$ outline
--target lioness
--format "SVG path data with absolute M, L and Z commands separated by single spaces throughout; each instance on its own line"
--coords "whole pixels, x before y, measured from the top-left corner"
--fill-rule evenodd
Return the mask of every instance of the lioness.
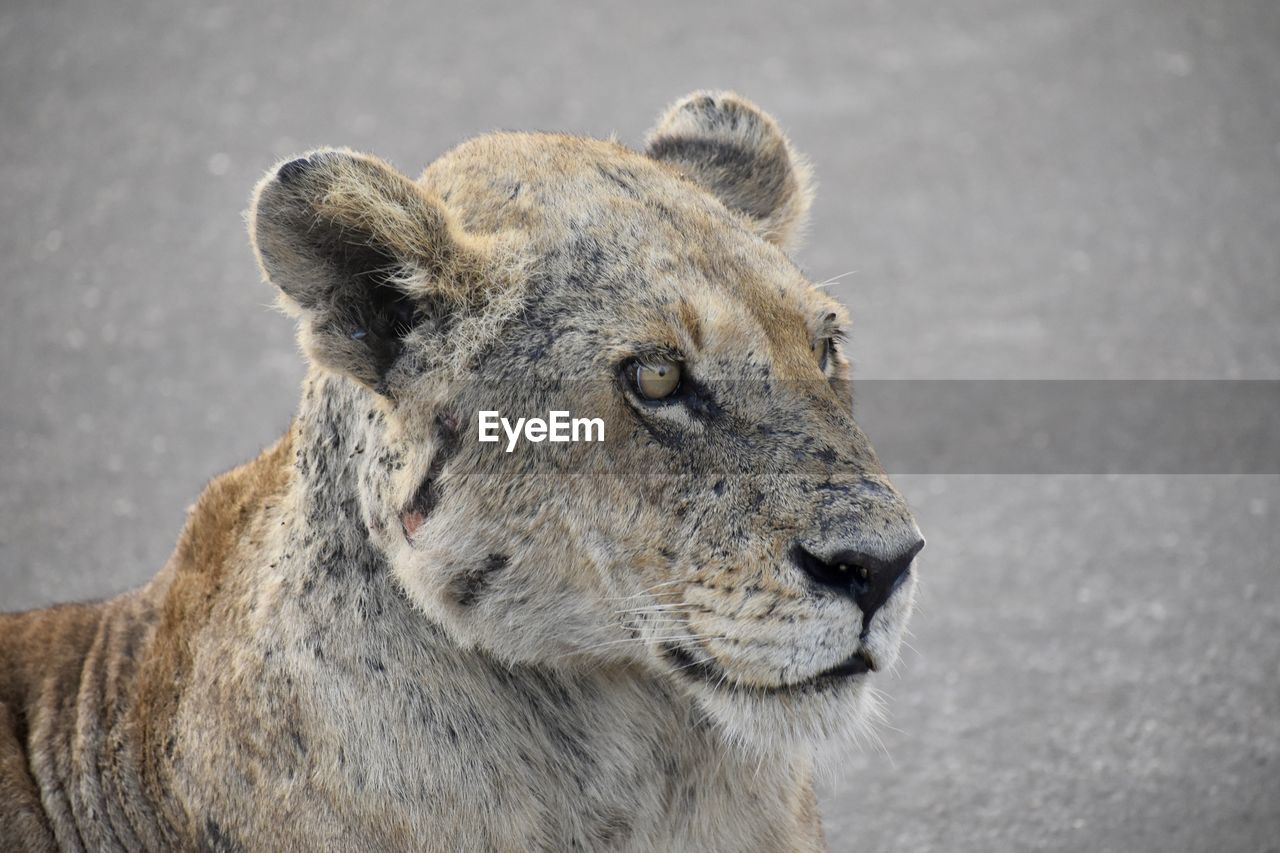
M 170 561 L 146 587 L 111 600 L 0 616 L 0 848 L 14 849 L 814 851 L 824 846 L 812 781 L 814 761 L 867 719 L 871 678 L 895 660 L 914 593 L 920 531 L 853 420 L 841 307 L 809 283 L 784 253 L 801 228 L 810 199 L 809 173 L 771 117 L 732 93 L 694 93 L 667 111 L 639 154 L 613 142 L 551 134 L 493 133 L 460 145 L 411 181 L 377 158 L 342 150 L 319 151 L 278 165 L 256 188 L 248 225 L 262 270 L 297 319 L 311 367 L 292 428 L 259 458 L 212 481 L 192 509 Z M 477 440 L 479 410 L 522 416 L 564 409 L 602 421 L 604 442 L 495 444 Z

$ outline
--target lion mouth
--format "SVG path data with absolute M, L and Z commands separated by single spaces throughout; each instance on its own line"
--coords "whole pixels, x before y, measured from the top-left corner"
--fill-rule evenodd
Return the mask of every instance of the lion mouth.
M 675 666 L 675 671 L 688 679 L 704 683 L 716 690 L 731 692 L 745 692 L 761 695 L 781 695 L 819 691 L 832 688 L 878 669 L 874 660 L 863 650 L 854 653 L 840 663 L 805 679 L 784 684 L 767 686 L 743 684 L 731 678 L 721 665 L 712 660 L 699 660 L 683 647 L 669 643 L 662 646 L 664 655 Z

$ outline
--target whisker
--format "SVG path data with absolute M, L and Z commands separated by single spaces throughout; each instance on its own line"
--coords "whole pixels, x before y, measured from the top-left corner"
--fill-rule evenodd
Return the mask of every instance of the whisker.
M 676 590 L 652 588 L 644 590 L 624 596 L 613 596 L 603 597 L 607 601 L 626 601 L 640 599 L 647 596 L 650 597 L 664 595 L 676 595 L 680 594 L 680 590 Z
M 662 641 L 674 639 L 688 639 L 688 633 L 677 633 L 672 635 L 644 636 L 631 637 L 605 641 L 586 648 L 599 648 L 605 646 L 630 643 L 644 643 L 654 641 Z
M 692 639 L 685 632 L 668 636 L 626 638 L 618 640 L 607 641 L 572 651 L 558 657 L 562 658 L 585 654 L 605 648 L 616 648 L 620 646 L 625 647 L 629 644 L 633 646 L 638 645 L 642 647 L 651 642 L 660 643 L 687 640 Z M 690 664 L 676 667 L 677 670 L 696 665 L 703 661 L 696 661 Z M 707 640 L 718 640 L 727 639 L 727 637 L 708 637 Z
M 636 610 L 645 610 L 650 607 L 684 607 L 686 603 L 675 601 L 660 601 L 652 603 L 651 605 L 644 605 L 636 608 Z
M 827 279 L 814 285 L 815 287 L 822 288 L 829 286 L 839 280 L 859 272 L 859 270 L 855 269 Z
M 660 613 L 688 611 L 689 607 L 683 604 L 672 603 L 670 604 L 664 604 L 633 608 L 626 608 L 613 611 L 615 614 L 636 613 L 643 613 L 647 612 Z
M 605 648 L 630 645 L 643 646 L 651 642 L 663 642 L 687 639 L 687 634 L 676 634 L 671 636 L 643 637 L 626 638 L 601 642 L 593 645 L 574 649 L 566 653 L 565 656 L 585 653 Z

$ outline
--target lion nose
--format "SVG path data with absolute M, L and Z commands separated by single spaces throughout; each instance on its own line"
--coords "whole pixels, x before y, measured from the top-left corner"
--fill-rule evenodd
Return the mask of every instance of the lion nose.
M 873 553 L 868 550 L 839 550 L 824 558 L 815 554 L 798 542 L 793 548 L 793 560 L 802 572 L 822 587 L 831 589 L 852 599 L 863 612 L 863 636 L 867 633 L 873 615 L 906 579 L 913 561 L 926 542 L 917 535 L 910 545 L 893 553 Z

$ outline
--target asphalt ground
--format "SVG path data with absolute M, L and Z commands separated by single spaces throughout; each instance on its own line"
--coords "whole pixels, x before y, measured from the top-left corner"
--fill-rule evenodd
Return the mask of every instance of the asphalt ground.
M 412 174 L 460 139 L 494 128 L 565 130 L 637 143 L 661 106 L 695 87 L 736 88 L 774 113 L 815 164 L 820 184 L 809 240 L 797 259 L 852 309 L 855 371 L 863 380 L 1280 379 L 1280 4 L 1263 0 L 998 0 L 793 3 L 306 3 L 210 4 L 7 0 L 0 9 L 0 601 L 4 610 L 107 595 L 141 583 L 160 567 L 201 484 L 274 440 L 292 416 L 302 369 L 289 326 L 258 279 L 240 219 L 252 184 L 276 158 L 322 144 L 374 150 Z M 899 478 L 929 540 L 911 648 L 887 685 L 889 722 L 824 783 L 823 801 L 832 850 L 1280 851 L 1280 477 L 1267 474 L 1089 473 L 1065 466 L 1052 473 L 949 465 L 945 454 Z

